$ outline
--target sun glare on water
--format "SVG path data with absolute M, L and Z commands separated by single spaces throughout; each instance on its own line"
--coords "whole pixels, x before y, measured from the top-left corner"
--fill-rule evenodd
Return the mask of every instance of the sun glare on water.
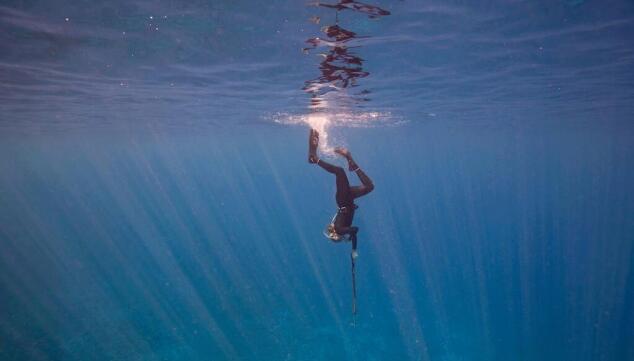
M 352 112 L 341 111 L 337 112 L 324 112 L 304 114 L 299 114 L 277 113 L 272 118 L 276 123 L 290 125 L 307 125 L 320 133 L 320 151 L 332 156 L 334 149 L 334 145 L 329 142 L 329 133 L 333 128 L 340 127 L 353 128 L 360 127 L 392 126 L 404 123 L 403 119 L 394 116 L 388 112 Z
M 320 148 L 322 152 L 329 153 L 333 153 L 333 147 L 329 144 L 328 139 L 328 127 L 330 124 L 330 118 L 325 114 L 310 114 L 305 117 L 305 122 L 312 128 L 318 131 L 320 135 Z

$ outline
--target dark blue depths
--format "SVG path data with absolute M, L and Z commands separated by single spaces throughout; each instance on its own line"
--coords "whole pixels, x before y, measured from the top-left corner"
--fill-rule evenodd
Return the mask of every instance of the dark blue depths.
M 333 180 L 319 169 L 304 162 L 305 129 L 261 126 L 257 132 L 202 134 L 198 132 L 149 132 L 133 138 L 127 133 L 107 137 L 41 136 L 2 144 L 2 278 L 2 359 L 93 359 L 251 359 L 256 360 L 385 359 L 462 360 L 521 359 L 620 360 L 631 358 L 633 284 L 632 250 L 633 212 L 632 129 L 622 124 L 549 130 L 526 126 L 489 128 L 463 124 L 459 127 L 431 124 L 382 129 L 359 129 L 342 132 L 358 160 L 378 184 L 374 193 L 359 201 L 360 251 L 357 267 L 359 311 L 353 326 L 350 311 L 349 246 L 329 243 L 320 233 L 334 209 Z

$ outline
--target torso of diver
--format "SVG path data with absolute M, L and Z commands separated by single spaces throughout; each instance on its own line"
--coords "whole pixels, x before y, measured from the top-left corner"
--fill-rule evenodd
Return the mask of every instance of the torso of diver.
M 355 210 L 357 207 L 353 202 L 351 206 L 347 206 L 339 207 L 333 223 L 334 223 L 336 229 L 343 227 L 347 227 L 351 226 L 353 221 Z

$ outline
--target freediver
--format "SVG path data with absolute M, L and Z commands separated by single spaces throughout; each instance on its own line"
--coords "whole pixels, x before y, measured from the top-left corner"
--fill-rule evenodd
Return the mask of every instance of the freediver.
M 317 150 L 319 143 L 319 134 L 315 129 L 311 129 L 309 135 L 309 149 L 308 162 L 312 164 L 316 164 L 328 172 L 336 175 L 336 200 L 338 207 L 337 212 L 333 219 L 326 229 L 325 235 L 334 242 L 339 242 L 343 241 L 346 235 L 352 243 L 352 253 L 351 255 L 353 259 L 357 257 L 357 235 L 359 228 L 352 225 L 354 214 L 357 207 L 353 200 L 369 193 L 374 189 L 374 185 L 372 181 L 360 168 L 353 159 L 350 152 L 346 148 L 340 147 L 335 149 L 336 153 L 346 158 L 348 165 L 349 171 L 356 173 L 362 184 L 359 186 L 350 186 L 347 176 L 343 168 L 324 161 L 317 156 Z

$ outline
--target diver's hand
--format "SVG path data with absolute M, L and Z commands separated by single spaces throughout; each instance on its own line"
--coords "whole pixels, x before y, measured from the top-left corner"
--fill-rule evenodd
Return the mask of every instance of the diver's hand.
M 351 253 L 351 257 L 353 260 L 357 258 L 358 256 L 358 254 L 356 250 L 352 250 Z

